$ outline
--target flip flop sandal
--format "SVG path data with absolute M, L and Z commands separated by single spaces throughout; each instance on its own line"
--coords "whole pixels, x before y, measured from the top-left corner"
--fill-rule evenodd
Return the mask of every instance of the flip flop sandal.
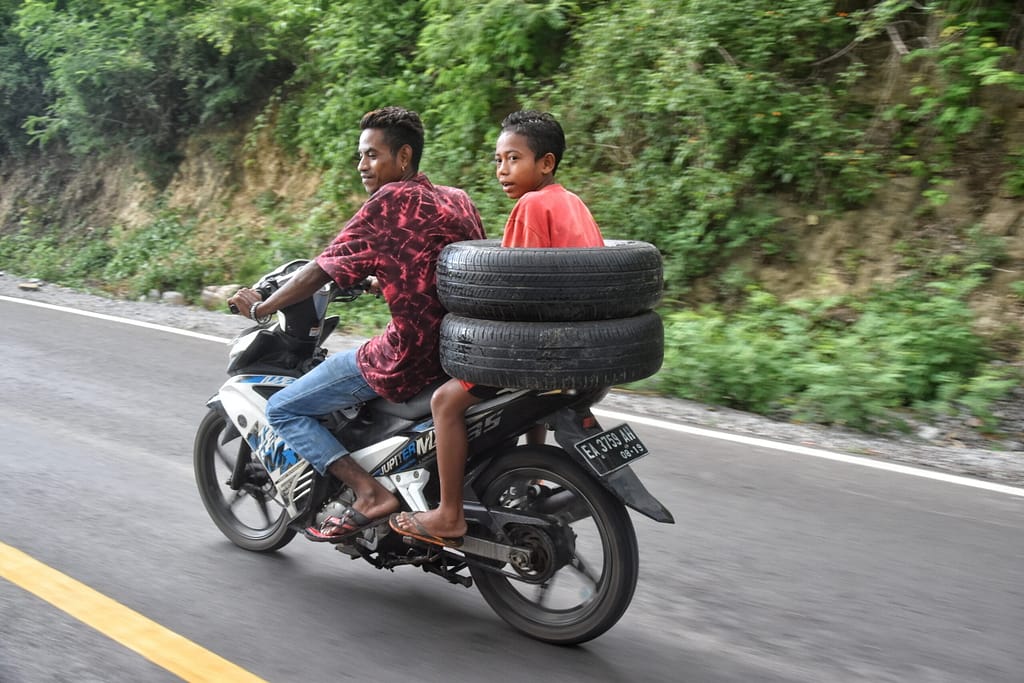
M 350 507 L 344 510 L 340 516 L 329 517 L 322 522 L 319 527 L 313 526 L 307 527 L 303 532 L 308 539 L 315 542 L 321 542 L 338 543 L 349 539 L 360 532 L 379 523 L 383 518 L 373 520 Z
M 425 543 L 444 547 L 459 548 L 463 543 L 464 537 L 443 537 L 434 535 L 429 533 L 416 518 L 416 513 L 403 513 L 392 514 L 389 518 L 389 525 L 392 530 L 402 536 L 413 538 Z M 415 531 L 404 529 L 400 526 L 400 519 L 404 514 L 404 518 L 415 527 Z

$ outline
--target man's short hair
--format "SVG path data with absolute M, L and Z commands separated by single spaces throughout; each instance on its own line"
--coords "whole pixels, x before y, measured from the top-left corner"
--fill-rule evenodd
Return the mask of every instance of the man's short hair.
M 549 113 L 532 110 L 524 110 L 510 113 L 501 123 L 502 132 L 511 132 L 524 136 L 531 151 L 539 158 L 548 153 L 554 154 L 555 164 L 552 173 L 556 171 L 561 160 L 566 146 L 564 132 L 557 120 Z
M 393 154 L 397 154 L 402 146 L 408 144 L 412 150 L 412 156 L 411 163 L 414 170 L 418 169 L 424 146 L 424 130 L 420 117 L 416 112 L 398 106 L 390 106 L 368 112 L 363 116 L 360 122 L 360 130 L 373 129 L 381 130 Z

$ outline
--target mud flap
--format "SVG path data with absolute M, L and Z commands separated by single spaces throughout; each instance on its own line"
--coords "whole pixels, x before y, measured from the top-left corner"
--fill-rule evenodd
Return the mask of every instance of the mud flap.
M 671 513 L 648 491 L 634 471 L 626 465 L 602 477 L 594 476 L 626 506 L 659 522 L 673 524 L 674 519 Z M 603 431 L 597 420 L 589 409 L 579 410 L 567 406 L 554 414 L 551 423 L 554 428 L 554 436 L 559 446 L 583 467 L 587 472 L 594 472 L 583 456 L 576 451 L 575 444 L 587 438 Z

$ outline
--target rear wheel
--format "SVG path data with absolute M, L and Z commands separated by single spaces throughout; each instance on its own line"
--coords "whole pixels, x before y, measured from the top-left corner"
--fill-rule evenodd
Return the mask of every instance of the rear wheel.
M 219 412 L 211 410 L 201 422 L 194 442 L 194 467 L 197 484 L 202 501 L 212 519 L 225 536 L 238 546 L 255 552 L 271 552 L 279 549 L 291 541 L 296 532 L 288 527 L 287 511 L 272 498 L 274 488 L 269 476 L 261 465 L 251 462 L 251 450 L 245 441 Z M 238 490 L 233 490 L 228 483 L 234 471 L 241 472 L 241 480 Z
M 503 530 L 511 543 L 531 549 L 530 563 L 490 570 L 478 567 L 470 570 L 481 593 L 492 609 L 512 626 L 530 636 L 549 643 L 569 645 L 591 640 L 611 628 L 622 616 L 632 599 L 638 576 L 638 551 L 634 529 L 625 507 L 561 450 L 550 447 L 521 447 L 499 458 L 476 483 L 484 505 L 545 514 L 559 519 L 561 525 L 552 532 L 536 526 L 509 524 Z

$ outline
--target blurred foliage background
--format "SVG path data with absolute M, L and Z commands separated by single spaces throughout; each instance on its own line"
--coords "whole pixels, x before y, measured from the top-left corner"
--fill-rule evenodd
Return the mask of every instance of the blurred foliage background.
M 517 108 L 540 108 L 555 113 L 567 132 L 569 148 L 558 178 L 586 200 L 608 237 L 652 241 L 665 256 L 667 357 L 663 372 L 639 388 L 795 419 L 844 424 L 873 431 L 899 426 L 905 417 L 967 411 L 994 433 L 1000 426 L 990 407 L 1021 384 L 1020 327 L 1006 317 L 997 331 L 980 332 L 969 301 L 1009 260 L 1004 244 L 971 221 L 937 222 L 957 180 L 982 170 L 992 192 L 1014 201 L 1024 195 L 1024 149 L 1015 133 L 1023 82 L 1024 3 L 1003 1 L 631 0 L 612 2 L 553 0 L 149 0 L 0 0 L 0 158 L 9 169 L 46 169 L 48 159 L 130 158 L 153 188 L 151 218 L 142 225 L 83 225 L 39 201 L 7 208 L 0 236 L 0 266 L 21 274 L 128 295 L 173 287 L 194 298 L 204 284 L 250 281 L 278 261 L 315 254 L 363 199 L 353 165 L 359 118 L 369 109 L 396 103 L 421 112 L 429 139 L 422 168 L 437 182 L 464 187 L 478 204 L 491 235 L 499 234 L 510 206 L 493 183 L 492 148 L 501 118 Z M 780 299 L 737 263 L 753 261 L 785 269 L 794 260 L 802 234 L 781 227 L 788 206 L 808 215 L 837 215 L 871 205 L 895 177 L 912 178 L 921 201 L 901 218 L 909 225 L 948 233 L 926 243 L 919 229 L 900 244 L 901 272 L 859 291 Z M 254 229 L 168 202 L 166 192 L 182 170 L 188 142 L 200 136 L 220 135 L 212 154 L 234 158 L 268 139 L 319 178 L 315 203 L 297 208 L 270 192 L 253 200 L 263 218 Z M 367 326 L 378 323 L 387 312 L 368 305 L 358 315 Z M 1024 288 L 1014 282 L 1005 293 L 1006 306 L 1020 306 Z M 853 270 L 864 256 L 854 249 L 846 255 Z

